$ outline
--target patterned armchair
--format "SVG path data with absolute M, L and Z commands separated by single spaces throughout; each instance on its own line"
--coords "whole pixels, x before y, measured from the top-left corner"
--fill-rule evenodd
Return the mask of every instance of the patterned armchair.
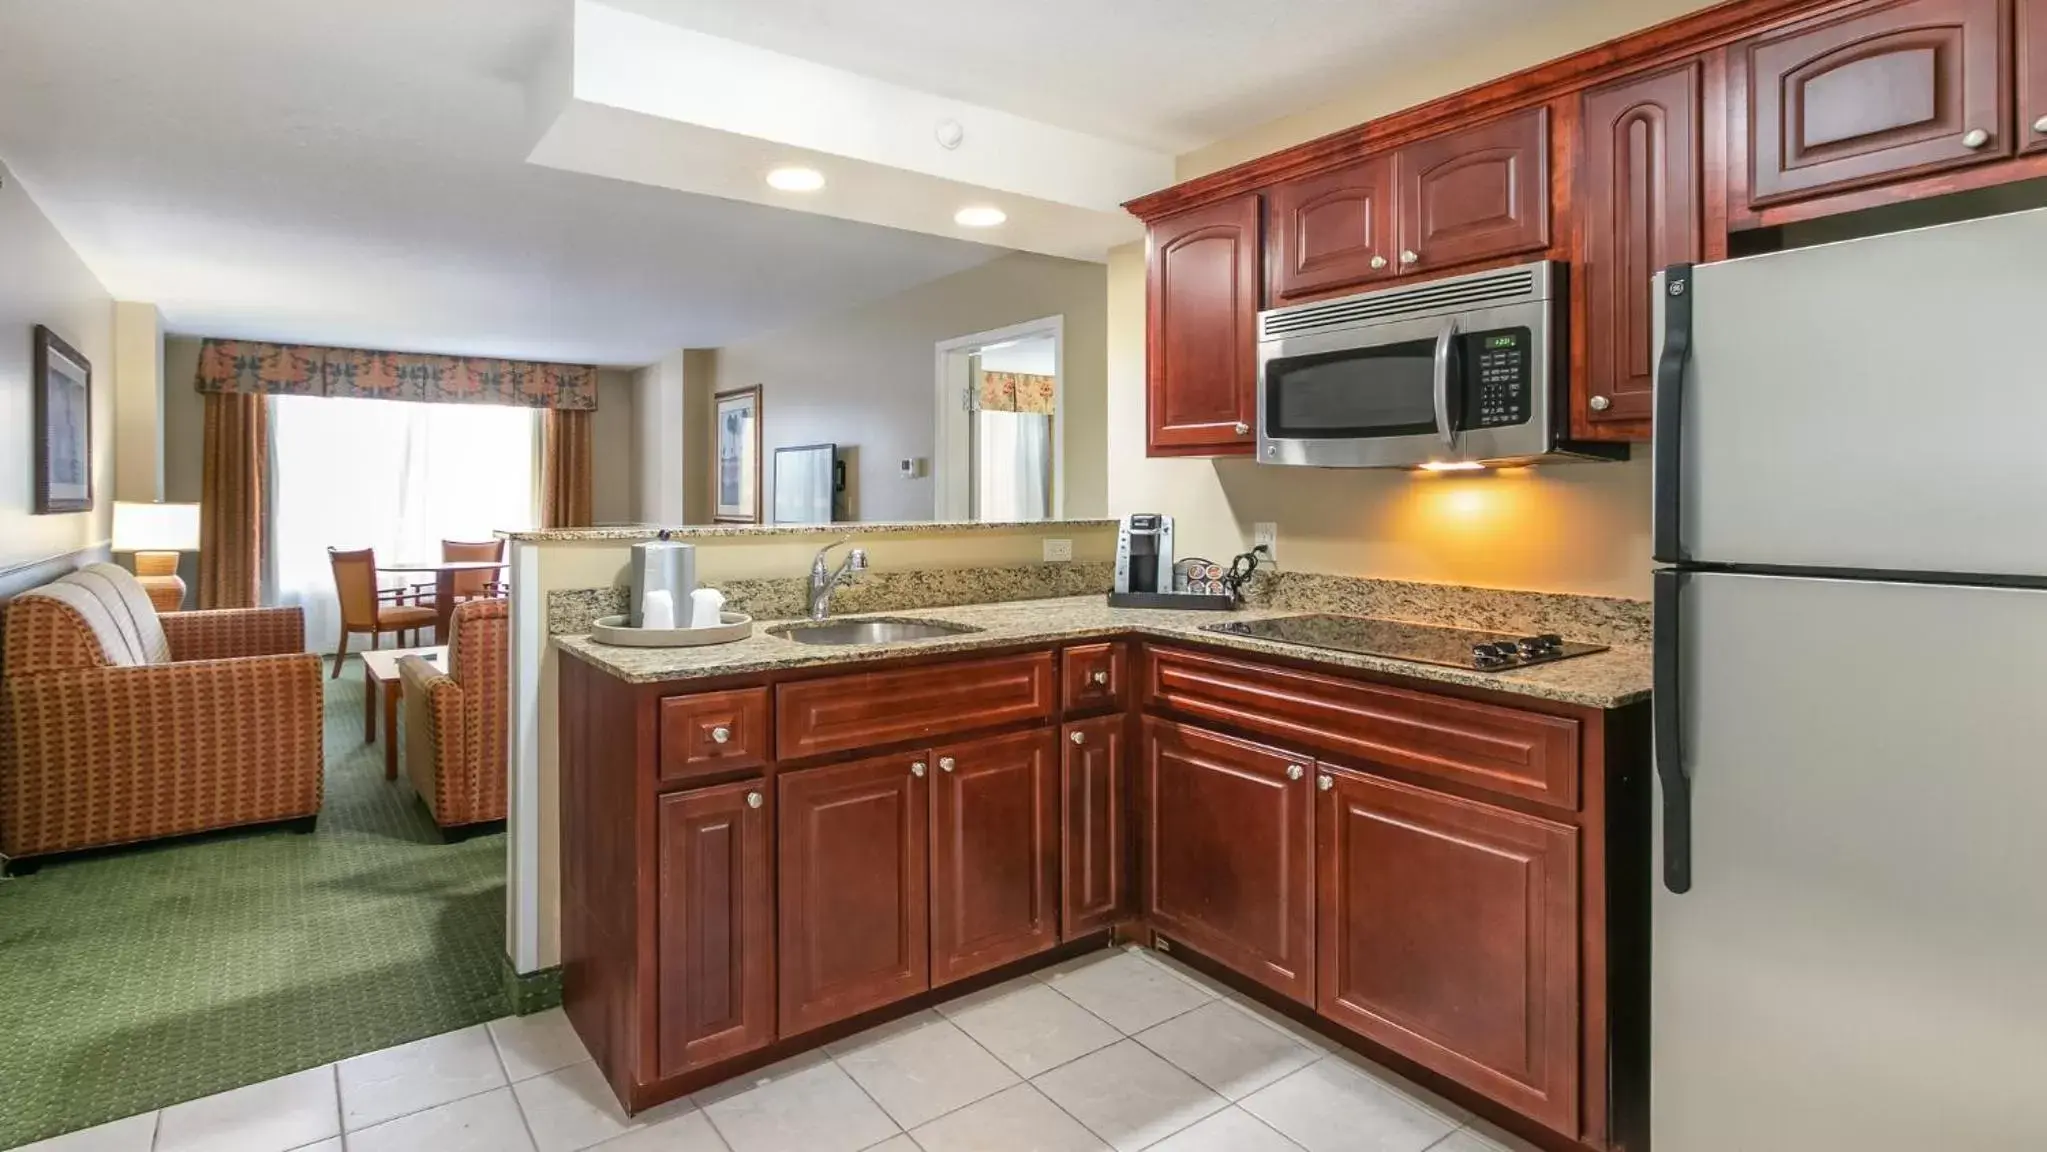
M 461 602 L 453 609 L 445 673 L 417 656 L 400 660 L 406 730 L 405 765 L 407 776 L 440 827 L 451 828 L 507 818 L 509 693 L 508 664 L 509 604 L 502 598 Z
M 321 805 L 323 765 L 320 658 L 304 651 L 303 615 L 297 608 L 183 612 L 159 617 L 133 575 L 113 564 L 95 564 L 16 597 L 7 605 L 0 633 L 0 855 L 13 860 L 241 825 L 315 818 Z

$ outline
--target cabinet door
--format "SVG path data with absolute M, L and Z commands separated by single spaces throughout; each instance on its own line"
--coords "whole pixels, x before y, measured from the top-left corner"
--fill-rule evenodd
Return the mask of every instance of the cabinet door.
M 780 1034 L 786 1038 L 920 992 L 928 988 L 928 756 L 916 753 L 782 773 L 779 779 Z
M 1549 247 L 1550 238 L 1547 108 L 1536 108 L 1484 124 L 1422 140 L 1400 150 L 1395 156 L 1395 181 L 1399 204 L 1399 253 L 1396 264 L 1401 272 L 1426 272 Z
M 1144 869 L 1145 910 L 1154 927 L 1244 974 L 1304 1003 L 1312 1003 L 1313 920 L 1311 851 L 1312 787 L 1306 777 L 1310 761 L 1272 748 L 1148 717 L 1145 721 L 1141 777 L 1145 816 Z
M 1572 827 L 1324 765 L 1318 780 L 1319 933 L 1317 1010 L 1323 1015 L 1567 1135 L 1578 1133 L 1579 1092 L 1578 831 Z
M 1379 156 L 1327 172 L 1290 180 L 1272 190 L 1273 240 L 1273 286 L 1275 298 L 1283 300 L 1394 276 L 1397 272 L 1392 157 Z
M 1148 445 L 1153 455 L 1248 454 L 1254 445 L 1257 312 L 1260 306 L 1260 198 L 1249 194 L 1152 224 L 1149 237 L 1147 371 L 1148 381 Z
M 1131 916 L 1131 858 L 1129 829 L 1128 718 L 1119 714 L 1066 725 L 1062 772 L 1062 939 L 1072 939 L 1110 926 Z
M 2010 69 L 2001 23 L 2006 6 L 2001 0 L 1905 0 L 1897 3 L 1856 6 L 1839 16 L 1751 39 L 1734 47 L 1733 64 L 1744 71 L 1747 101 L 1751 206 L 1824 191 L 1903 177 L 2012 154 L 2008 117 Z
M 1701 174 L 1699 160 L 1700 68 L 1696 62 L 1589 91 L 1583 101 L 1583 185 L 1577 195 L 1585 246 L 1580 270 L 1587 302 L 1585 339 L 1587 366 L 1581 411 L 1593 423 L 1640 422 L 1646 435 L 1653 400 L 1652 277 L 1669 264 L 1699 259 Z
M 2018 136 L 2020 149 L 2027 152 L 2047 150 L 2047 0 L 2018 0 L 2016 11 L 2019 91 L 2018 110 Z
M 931 984 L 946 984 L 1052 947 L 1058 943 L 1059 834 L 1056 734 L 1048 728 L 934 749 L 931 795 Z
M 754 780 L 667 795 L 657 801 L 657 1044 L 660 1078 L 672 1077 L 764 1046 L 775 1040 L 773 887 L 770 853 L 771 815 L 763 782 Z

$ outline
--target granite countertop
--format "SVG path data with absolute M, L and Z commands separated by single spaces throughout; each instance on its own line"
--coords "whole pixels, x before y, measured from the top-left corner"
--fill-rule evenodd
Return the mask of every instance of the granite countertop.
M 1110 608 L 1101 595 L 868 614 L 875 617 L 910 617 L 970 625 L 982 631 L 901 643 L 839 646 L 804 645 L 767 632 L 772 622 L 757 622 L 753 637 L 736 643 L 694 648 L 661 649 L 617 647 L 595 643 L 586 635 L 558 635 L 554 641 L 567 653 L 628 682 L 644 683 L 716 677 L 836 664 L 852 665 L 916 654 L 973 652 L 978 649 L 1079 640 L 1130 632 L 1151 639 L 1188 641 L 1253 653 L 1291 657 L 1330 666 L 1480 688 L 1595 708 L 1614 708 L 1648 698 L 1652 663 L 1647 647 L 1618 644 L 1607 651 L 1528 668 L 1493 673 L 1315 649 L 1204 631 L 1201 626 L 1227 619 L 1255 619 L 1299 614 L 1299 609 L 1247 608 L 1231 613 Z
M 1074 519 L 1018 522 L 891 522 L 838 522 L 827 524 L 720 524 L 666 527 L 652 524 L 640 524 L 524 531 L 498 531 L 496 536 L 520 542 L 562 542 L 593 541 L 635 542 L 657 539 L 663 530 L 678 540 L 719 537 L 757 537 L 818 535 L 849 536 L 953 534 L 1107 528 L 1116 526 L 1121 522 L 1107 519 Z

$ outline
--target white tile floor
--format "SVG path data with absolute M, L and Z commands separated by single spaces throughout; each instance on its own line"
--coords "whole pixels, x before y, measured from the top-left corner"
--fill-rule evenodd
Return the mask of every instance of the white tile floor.
M 878 1028 L 629 1119 L 621 1112 L 560 1011 L 492 1022 L 32 1145 L 26 1152 L 827 1152 L 1126 1152 L 1522 1152 L 1529 1147 L 1470 1118 L 1466 1112 L 1151 953 L 1133 949 L 1096 953 Z

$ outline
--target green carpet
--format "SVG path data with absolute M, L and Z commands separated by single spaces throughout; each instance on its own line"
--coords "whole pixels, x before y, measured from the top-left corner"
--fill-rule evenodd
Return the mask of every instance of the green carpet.
M 361 666 L 351 659 L 339 681 L 326 681 L 326 794 L 316 834 L 249 829 L 48 864 L 36 875 L 0 882 L 0 1149 L 17 1145 L 495 1018 L 507 1012 L 503 978 L 505 839 L 501 832 L 447 845 L 406 783 L 383 780 L 382 744 L 363 744 Z

